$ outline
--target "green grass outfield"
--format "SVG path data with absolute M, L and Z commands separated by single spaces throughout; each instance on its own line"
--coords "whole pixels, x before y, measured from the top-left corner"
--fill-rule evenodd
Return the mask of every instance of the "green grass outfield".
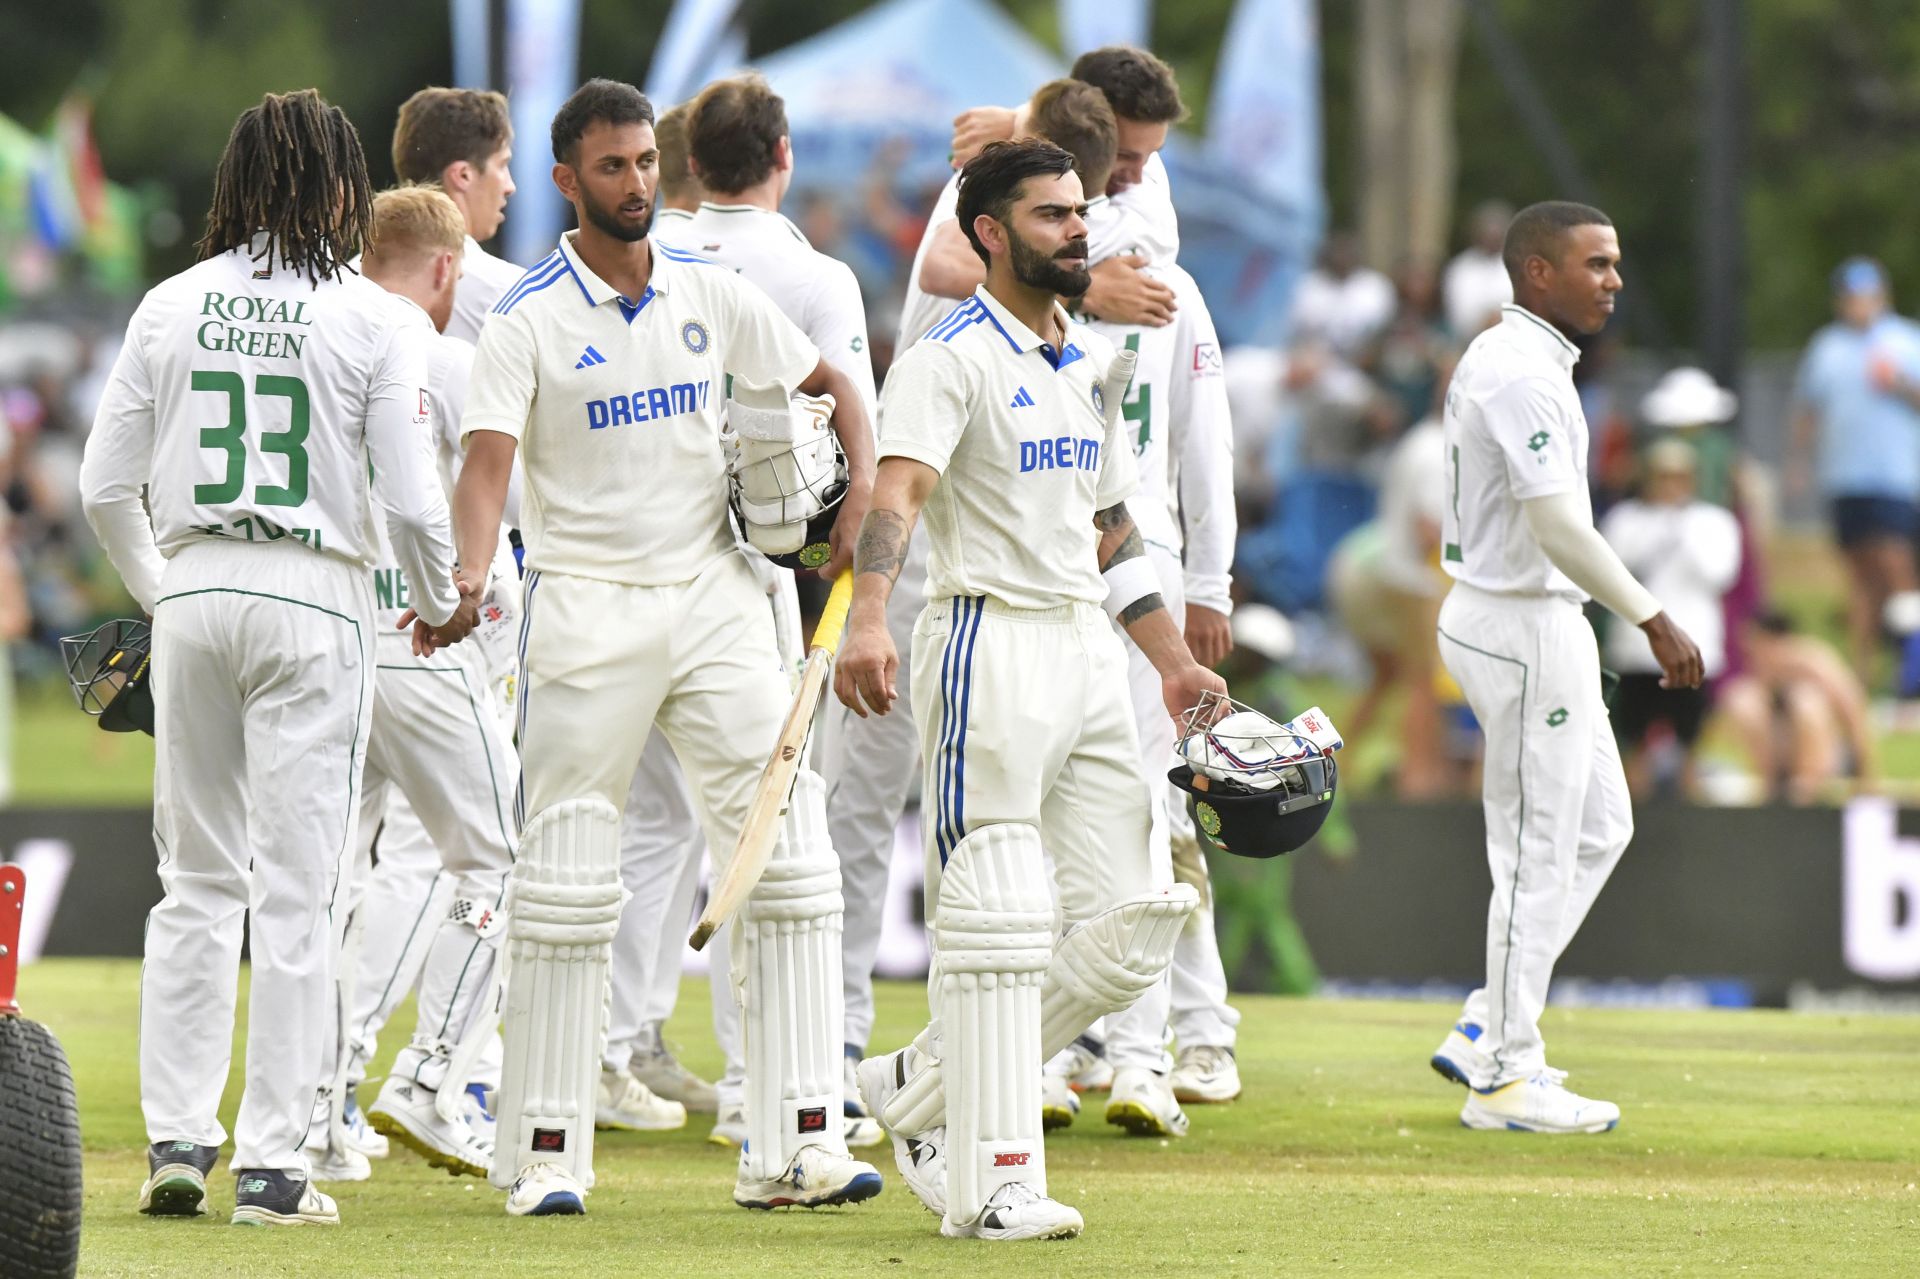
M 136 1077 L 137 965 L 129 961 L 45 961 L 23 974 L 23 1005 L 61 1035 L 76 1071 L 88 1156 L 84 1275 L 309 1276 L 697 1276 L 1295 1274 L 1523 1276 L 1694 1274 L 1912 1275 L 1920 1245 L 1920 1019 L 1725 1012 L 1549 1011 L 1547 1030 L 1557 1063 L 1574 1070 L 1573 1084 L 1623 1105 L 1623 1126 L 1609 1136 L 1554 1138 L 1466 1131 L 1456 1124 L 1461 1095 L 1425 1067 L 1451 1010 L 1435 1005 L 1241 998 L 1243 1101 L 1195 1109 L 1191 1136 L 1174 1144 L 1126 1138 L 1091 1112 L 1049 1144 L 1052 1192 L 1084 1211 L 1088 1233 L 1072 1243 L 989 1246 L 944 1240 L 880 1153 L 888 1191 L 870 1204 L 836 1210 L 750 1214 L 731 1205 L 732 1157 L 703 1143 L 704 1123 L 666 1135 L 602 1134 L 588 1217 L 508 1221 L 498 1194 L 471 1179 L 451 1179 L 398 1150 L 367 1183 L 332 1187 L 346 1223 L 338 1229 L 236 1230 L 225 1224 L 233 1183 L 223 1174 L 212 1183 L 214 1215 L 194 1221 L 147 1221 L 133 1207 L 145 1169 Z M 673 1030 L 694 1065 L 713 1070 L 703 982 L 689 982 Z M 897 983 L 881 989 L 878 1044 L 903 1041 L 924 1009 L 922 989 Z

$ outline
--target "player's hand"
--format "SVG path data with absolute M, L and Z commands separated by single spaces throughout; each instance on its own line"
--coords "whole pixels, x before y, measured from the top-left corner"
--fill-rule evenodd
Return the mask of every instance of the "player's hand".
M 1112 323 L 1160 327 L 1171 323 L 1176 309 L 1175 294 L 1164 282 L 1145 275 L 1141 269 L 1148 264 L 1147 259 L 1136 255 L 1119 255 L 1105 260 L 1090 269 L 1091 282 L 1082 300 L 1081 313 Z
M 862 524 L 871 504 L 872 480 L 870 475 L 851 479 L 829 535 L 832 556 L 827 565 L 818 570 L 818 575 L 827 582 L 836 581 L 841 572 L 852 566 L 854 552 Z
M 1664 610 L 1641 625 L 1663 674 L 1660 684 L 1662 688 L 1698 688 L 1704 679 L 1703 659 L 1697 646 L 1687 634 L 1673 622 Z
M 1233 646 L 1230 621 L 1227 615 L 1211 608 L 1188 603 L 1185 610 L 1185 639 L 1196 662 L 1208 668 L 1215 667 L 1228 656 Z
M 991 142 L 1009 140 L 1013 135 L 1016 114 L 1013 109 L 994 106 L 985 106 L 968 109 L 954 119 L 950 163 L 955 170 L 961 168 Z
M 1190 662 L 1163 675 L 1162 688 L 1164 704 L 1178 731 L 1184 729 L 1186 717 L 1200 702 L 1206 692 L 1215 692 L 1224 697 L 1227 692 L 1227 684 L 1219 675 L 1196 662 Z
M 412 630 L 412 650 L 417 657 L 428 657 L 438 649 L 460 642 L 474 629 L 478 621 L 479 586 L 456 574 L 455 584 L 459 597 L 453 615 L 439 627 L 432 626 L 419 617 L 415 610 L 409 608 L 398 621 L 397 630 Z
M 849 623 L 835 664 L 834 689 L 840 701 L 862 718 L 867 718 L 869 706 L 875 714 L 886 715 L 897 698 L 898 655 L 882 615 Z

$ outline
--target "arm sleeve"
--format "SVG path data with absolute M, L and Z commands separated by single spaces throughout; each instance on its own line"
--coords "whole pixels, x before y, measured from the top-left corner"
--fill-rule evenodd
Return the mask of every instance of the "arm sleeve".
M 1558 493 L 1524 500 L 1522 506 L 1529 528 L 1554 566 L 1577 586 L 1620 617 L 1637 626 L 1659 613 L 1662 607 L 1625 567 L 1616 553 L 1594 528 L 1579 493 Z
M 85 445 L 79 481 L 83 510 L 100 543 L 131 594 L 144 612 L 151 614 L 158 596 L 164 564 L 141 493 L 151 475 L 155 425 L 154 395 L 139 335 L 140 319 L 136 316 L 101 398 L 92 430 Z
M 1505 460 L 1511 494 L 1522 501 L 1581 489 L 1583 482 L 1563 407 L 1552 385 L 1543 379 L 1527 377 L 1506 384 L 1480 405 L 1485 427 Z
M 862 404 L 871 422 L 877 402 L 863 301 L 857 281 L 850 268 L 837 261 L 822 258 L 824 275 L 817 293 L 807 334 L 822 358 L 849 378 L 862 398 Z
M 1218 339 L 1207 307 L 1196 290 L 1182 298 L 1174 321 L 1180 330 L 1169 402 L 1170 449 L 1173 453 L 1184 548 L 1184 590 L 1187 601 L 1223 613 L 1231 612 L 1230 573 L 1238 529 L 1233 486 L 1233 434 Z
M 413 328 L 395 329 L 372 378 L 364 430 L 372 469 L 373 499 L 384 512 L 395 559 L 413 588 L 413 606 L 418 615 L 433 626 L 450 619 L 459 601 L 451 573 L 455 559 L 448 506 L 436 466 L 424 334 Z
M 762 388 L 779 387 L 790 393 L 815 370 L 822 354 L 807 337 L 757 286 L 718 267 L 698 268 L 719 271 L 732 285 L 733 303 L 721 353 L 725 371 L 747 385 Z
M 490 316 L 482 330 L 468 382 L 465 411 L 457 428 L 462 441 L 475 430 L 496 431 L 522 441 L 538 388 L 537 350 L 528 319 L 509 312 Z
M 943 473 L 968 424 L 972 396 L 966 371 L 960 359 L 940 342 L 917 343 L 891 370 L 879 404 L 880 439 L 878 457 L 900 456 L 914 460 Z

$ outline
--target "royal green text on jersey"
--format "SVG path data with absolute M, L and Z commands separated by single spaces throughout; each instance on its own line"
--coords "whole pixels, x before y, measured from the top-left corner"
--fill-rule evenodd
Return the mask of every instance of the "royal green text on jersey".
M 305 334 L 246 326 L 258 325 L 285 325 L 310 326 L 306 300 L 270 299 L 244 295 L 228 295 L 209 290 L 203 297 L 202 316 L 207 317 L 196 332 L 197 345 L 209 351 L 228 351 L 254 357 L 297 359 L 301 357 Z

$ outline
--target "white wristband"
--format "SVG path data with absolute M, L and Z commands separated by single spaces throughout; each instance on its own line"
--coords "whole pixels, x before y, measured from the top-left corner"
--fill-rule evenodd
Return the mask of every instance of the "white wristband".
M 1157 574 L 1146 556 L 1136 556 L 1112 566 L 1102 574 L 1108 591 L 1103 605 L 1110 617 L 1119 622 L 1123 612 L 1146 596 L 1158 593 L 1161 588 Z

